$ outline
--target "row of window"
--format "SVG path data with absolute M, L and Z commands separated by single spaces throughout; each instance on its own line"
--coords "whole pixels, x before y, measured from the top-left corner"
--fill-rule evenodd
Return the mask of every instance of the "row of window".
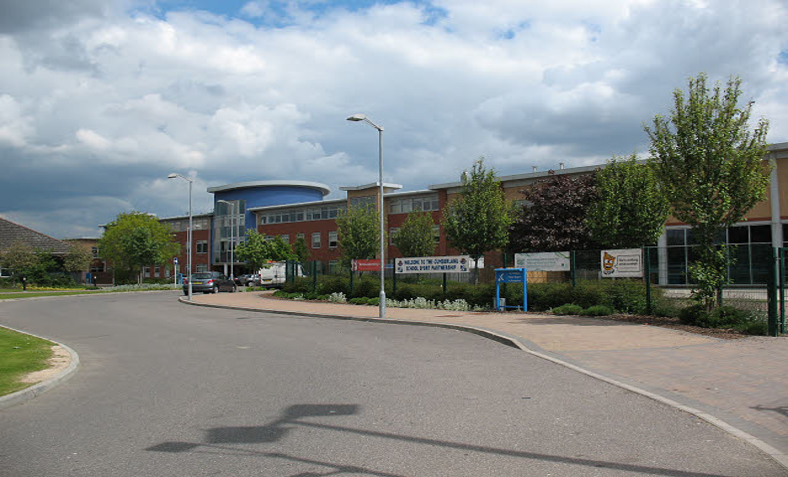
M 439 210 L 439 202 L 437 193 L 426 196 L 422 196 L 403 198 L 389 199 L 389 210 L 391 214 L 406 213 L 417 211 L 435 211 Z
M 394 240 L 395 236 L 399 233 L 400 229 L 399 227 L 393 227 L 389 229 L 389 244 L 394 246 Z M 440 225 L 433 225 L 432 228 L 433 233 L 433 237 L 437 244 L 440 239 Z
M 188 219 L 178 219 L 180 220 L 163 221 L 163 223 L 169 224 L 173 232 L 179 232 L 188 231 Z M 194 230 L 204 230 L 209 228 L 209 218 L 193 218 L 192 223 L 193 221 Z
M 290 223 L 294 222 L 311 221 L 331 219 L 335 219 L 338 215 L 340 210 L 347 208 L 343 205 L 328 205 L 320 207 L 301 208 L 283 209 L 267 213 L 259 216 L 260 224 Z

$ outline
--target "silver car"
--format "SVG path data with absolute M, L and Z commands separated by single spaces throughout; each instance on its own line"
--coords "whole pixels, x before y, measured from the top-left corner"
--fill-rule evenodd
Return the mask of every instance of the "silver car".
M 226 291 L 233 292 L 237 291 L 237 286 L 232 280 L 219 272 L 197 272 L 192 275 L 192 292 L 217 293 L 221 291 Z M 183 288 L 184 295 L 188 295 L 188 279 L 184 279 Z

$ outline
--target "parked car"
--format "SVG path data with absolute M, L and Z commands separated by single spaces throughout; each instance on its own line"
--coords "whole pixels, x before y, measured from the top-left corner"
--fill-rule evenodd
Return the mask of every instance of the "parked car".
M 259 270 L 260 286 L 269 287 L 281 287 L 285 284 L 286 278 L 286 262 L 274 262 L 269 264 L 268 264 Z M 301 264 L 297 264 L 295 272 L 297 277 L 304 277 L 305 275 Z
M 256 274 L 244 274 L 235 278 L 236 285 L 243 286 L 260 286 L 261 282 L 260 275 Z
M 237 287 L 233 280 L 230 279 L 220 272 L 213 271 L 211 272 L 199 272 L 192 274 L 192 292 L 217 293 L 221 291 L 226 291 L 233 292 L 237 291 Z M 188 279 L 184 279 L 183 288 L 184 295 L 188 295 Z

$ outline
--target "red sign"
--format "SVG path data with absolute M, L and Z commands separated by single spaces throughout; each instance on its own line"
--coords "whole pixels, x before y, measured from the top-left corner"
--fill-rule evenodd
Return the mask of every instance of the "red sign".
M 352 271 L 380 271 L 380 259 L 366 259 L 362 260 L 352 260 Z

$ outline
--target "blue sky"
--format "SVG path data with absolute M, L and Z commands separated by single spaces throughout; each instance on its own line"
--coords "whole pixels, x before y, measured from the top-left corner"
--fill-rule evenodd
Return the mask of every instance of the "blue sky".
M 208 212 L 213 204 L 206 187 L 249 180 L 308 180 L 326 183 L 339 198 L 339 187 L 374 182 L 377 176 L 377 140 L 373 129 L 345 121 L 350 114 L 363 113 L 385 127 L 385 180 L 415 190 L 454 180 L 480 156 L 502 175 L 557 168 L 600 164 L 615 155 L 647 154 L 648 142 L 642 127 L 655 115 L 669 113 L 672 90 L 685 86 L 688 78 L 705 71 L 714 82 L 736 74 L 743 79 L 744 101 L 755 100 L 755 116 L 770 119 L 770 142 L 788 142 L 788 8 L 782 0 L 609 0 L 605 2 L 554 0 L 550 2 L 437 0 L 430 2 L 341 2 L 94 0 L 39 0 L 35 2 L 4 2 L 0 16 L 0 177 L 0 215 L 57 237 L 97 236 L 99 226 L 123 211 L 138 210 L 165 216 L 185 213 L 185 186 L 165 179 L 174 171 L 195 178 L 195 209 Z

